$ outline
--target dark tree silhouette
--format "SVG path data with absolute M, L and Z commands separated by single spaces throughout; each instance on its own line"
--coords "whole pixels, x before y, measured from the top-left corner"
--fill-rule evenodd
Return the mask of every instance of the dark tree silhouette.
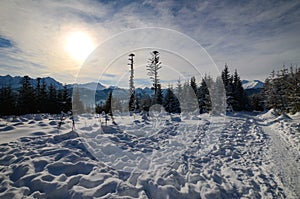
M 157 96 L 158 89 L 159 85 L 159 77 L 158 72 L 161 68 L 161 62 L 159 61 L 160 57 L 159 58 L 159 53 L 158 51 L 154 51 L 150 54 L 153 56 L 149 59 L 149 64 L 147 65 L 148 75 L 149 75 L 151 80 L 153 81 L 154 95 Z

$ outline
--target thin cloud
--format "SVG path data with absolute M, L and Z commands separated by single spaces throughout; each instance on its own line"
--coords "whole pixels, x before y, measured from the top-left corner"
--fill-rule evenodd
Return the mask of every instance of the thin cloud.
M 247 1 L 175 1 L 168 0 L 156 1 L 146 0 L 142 2 L 138 1 L 97 1 L 93 0 L 81 1 L 64 0 L 60 1 L 5 1 L 1 2 L 0 13 L 1 26 L 0 33 L 0 43 L 1 53 L 0 58 L 1 72 L 14 74 L 26 72 L 32 75 L 49 74 L 63 82 L 73 82 L 80 68 L 80 64 L 76 63 L 63 49 L 63 42 L 67 32 L 78 29 L 88 32 L 94 39 L 96 43 L 100 44 L 114 34 L 134 28 L 153 27 L 161 27 L 173 29 L 183 33 L 194 39 L 205 47 L 208 52 L 221 70 L 226 62 L 231 66 L 238 69 L 243 78 L 263 80 L 274 67 L 279 67 L 283 64 L 289 65 L 288 61 L 299 65 L 300 41 L 300 18 L 299 14 L 300 2 L 296 0 L 292 1 L 261 1 L 257 0 Z M 126 66 L 128 60 L 124 59 L 124 63 L 121 66 Z M 192 49 L 186 49 L 194 57 Z M 106 75 L 107 79 L 112 78 Z

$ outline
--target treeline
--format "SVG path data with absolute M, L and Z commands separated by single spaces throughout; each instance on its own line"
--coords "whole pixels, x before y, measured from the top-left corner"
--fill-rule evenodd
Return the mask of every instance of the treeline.
M 281 113 L 295 113 L 300 111 L 300 69 L 296 67 L 292 66 L 288 69 L 287 67 L 283 66 L 282 70 L 277 71 L 273 71 L 270 75 L 265 81 L 264 94 L 265 101 L 265 105 L 267 109 L 273 108 Z
M 133 85 L 133 80 L 129 80 L 132 87 L 129 91 L 129 97 L 120 99 L 118 95 L 114 95 L 115 90 L 110 91 L 105 102 L 101 104 L 87 106 L 82 103 L 82 94 L 79 88 L 69 88 L 65 85 L 63 89 L 58 89 L 51 85 L 48 86 L 43 79 L 37 77 L 37 86 L 30 85 L 30 79 L 27 75 L 22 78 L 22 86 L 17 91 L 8 86 L 2 85 L 0 92 L 0 115 L 16 115 L 42 113 L 58 114 L 62 112 L 68 112 L 72 110 L 77 113 L 92 112 L 102 113 L 103 112 L 113 116 L 113 111 L 128 112 L 132 113 L 149 112 L 150 108 L 157 107 L 163 107 L 166 112 L 170 113 L 193 112 L 197 109 L 200 114 L 211 112 L 218 112 L 217 109 L 221 110 L 223 106 L 226 106 L 226 111 L 251 111 L 255 110 L 260 111 L 267 109 L 273 108 L 282 113 L 294 113 L 300 111 L 300 69 L 292 66 L 288 69 L 284 66 L 282 70 L 275 72 L 274 70 L 269 77 L 265 80 L 265 86 L 263 92 L 248 96 L 243 89 L 241 80 L 237 71 L 230 73 L 227 64 L 218 78 L 214 79 L 207 74 L 198 82 L 195 77 L 183 82 L 179 79 L 176 85 L 170 85 L 164 90 L 159 82 L 157 73 L 160 67 L 149 67 L 149 70 L 154 70 L 149 74 L 153 81 L 152 94 L 149 94 L 142 91 L 137 92 Z M 153 53 L 152 63 L 160 65 L 158 55 Z M 73 98 L 73 109 L 72 107 L 72 89 L 74 93 Z M 226 98 L 221 98 L 226 95 Z
M 2 85 L 2 88 L 0 90 L 0 115 L 20 115 L 25 114 L 46 113 L 57 114 L 62 112 L 62 111 L 66 113 L 72 109 L 71 96 L 71 91 L 65 84 L 64 89 L 60 90 L 56 89 L 53 84 L 47 86 L 45 82 L 40 79 L 42 78 L 37 78 L 37 86 L 35 87 L 31 85 L 29 76 L 24 76 L 22 79 L 22 84 L 21 88 L 17 90 L 13 90 L 9 85 Z
M 145 93 L 137 93 L 135 89 L 133 89 L 128 101 L 121 100 L 113 97 L 113 90 L 109 95 L 105 103 L 96 105 L 96 112 L 99 113 L 105 112 L 111 115 L 113 111 L 137 113 L 144 111 L 148 112 L 150 108 L 155 105 L 159 105 L 163 107 L 166 112 L 170 113 L 193 112 L 198 109 L 200 114 L 205 113 L 212 112 L 221 107 L 216 106 L 222 106 L 223 100 L 228 111 L 239 111 L 246 110 L 248 111 L 252 109 L 249 101 L 243 89 L 239 74 L 235 70 L 234 74 L 230 74 L 227 64 L 221 74 L 221 78 L 214 79 L 206 74 L 198 84 L 195 77 L 193 77 L 189 80 L 182 83 L 180 79 L 178 81 L 175 87 L 173 85 L 169 85 L 167 89 L 162 89 L 160 84 L 157 79 L 154 78 L 152 90 L 153 90 L 153 94 L 149 95 Z M 222 99 L 222 92 L 225 91 L 224 96 L 226 95 L 226 99 Z M 212 99 L 211 93 L 214 92 L 214 99 Z M 132 85 L 132 80 L 130 80 L 130 84 Z M 215 107 L 211 107 L 213 103 Z

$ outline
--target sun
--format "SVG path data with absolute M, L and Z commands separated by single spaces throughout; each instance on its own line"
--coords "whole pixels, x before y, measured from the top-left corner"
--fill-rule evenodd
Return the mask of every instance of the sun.
M 83 62 L 88 56 L 95 48 L 96 45 L 94 43 L 91 37 L 86 32 L 78 31 L 77 32 L 73 32 L 68 35 L 66 39 L 65 48 L 65 49 L 69 54 L 72 58 L 79 62 Z

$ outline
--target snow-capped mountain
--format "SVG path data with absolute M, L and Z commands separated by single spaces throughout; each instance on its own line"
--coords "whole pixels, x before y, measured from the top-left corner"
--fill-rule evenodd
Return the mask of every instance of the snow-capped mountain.
M 23 77 L 17 76 L 13 77 L 9 75 L 5 75 L 7 76 L 0 76 L 0 88 L 1 88 L 5 86 L 9 86 L 13 89 L 17 89 L 21 88 L 22 84 L 22 81 Z M 45 78 L 41 78 L 41 82 L 45 82 L 46 86 L 48 86 L 52 85 L 57 89 L 63 89 L 63 84 L 50 77 L 43 77 Z M 30 84 L 36 87 L 38 83 L 38 80 L 36 79 L 30 78 Z
M 253 81 L 246 80 L 242 80 L 242 85 L 245 90 L 252 89 L 262 89 L 264 87 L 264 83 L 262 81 L 258 80 L 251 80 Z
M 68 86 L 72 87 L 76 85 L 77 87 L 86 89 L 91 90 L 95 90 L 99 91 L 100 90 L 104 90 L 106 87 L 100 83 L 92 82 L 88 83 L 82 84 L 72 84 Z
M 13 77 L 9 75 L 5 75 L 7 76 L 0 76 L 0 88 L 4 87 L 5 86 L 9 86 L 13 89 L 17 89 L 21 88 L 22 84 L 22 78 L 24 77 L 18 76 Z M 89 82 L 91 83 L 79 84 L 71 84 L 67 85 L 68 88 L 72 88 L 75 86 L 81 88 L 87 89 L 89 90 L 93 90 L 97 89 L 98 90 L 102 90 L 106 88 L 106 87 L 99 83 L 93 82 Z M 57 89 L 63 89 L 63 84 L 50 77 L 43 77 L 45 78 L 41 78 L 41 82 L 45 82 L 45 83 L 47 87 L 51 85 L 52 85 Z M 30 84 L 36 87 L 38 83 L 38 80 L 36 79 L 30 78 Z

